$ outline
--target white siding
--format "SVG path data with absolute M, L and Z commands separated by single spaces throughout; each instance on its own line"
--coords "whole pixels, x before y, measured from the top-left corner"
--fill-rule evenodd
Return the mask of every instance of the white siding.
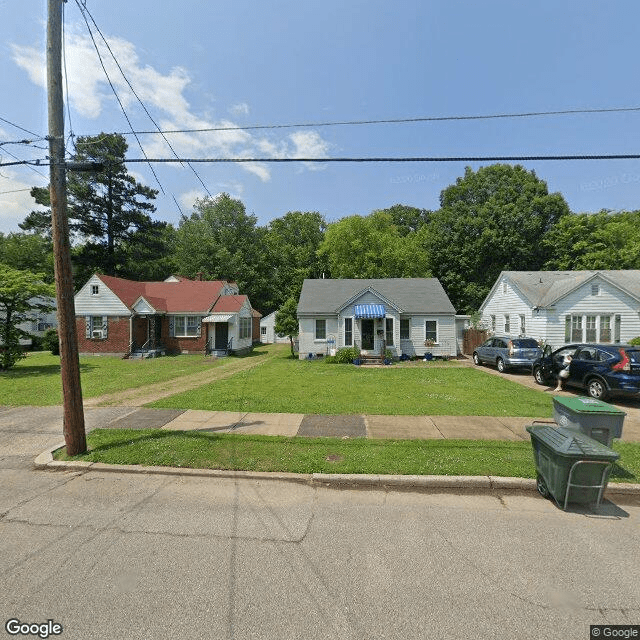
M 329 347 L 327 340 L 328 338 L 332 337 L 337 339 L 338 331 L 338 321 L 336 316 L 332 317 L 328 315 L 319 315 L 315 317 L 299 319 L 299 359 L 305 359 L 310 354 L 319 355 L 317 354 L 327 355 Z M 326 332 L 327 339 L 319 340 L 315 340 L 316 319 L 322 319 L 326 320 Z
M 276 311 L 260 319 L 260 341 L 263 343 L 290 343 L 288 336 L 281 337 L 275 334 L 275 330 L 274 328 Z M 263 335 L 263 326 L 267 330 Z
M 98 277 L 94 275 L 90 279 L 75 296 L 75 312 L 77 316 L 89 315 L 114 316 L 130 316 L 130 311 L 122 302 Z M 98 286 L 98 295 L 90 293 L 92 285 Z
M 521 322 L 520 315 L 524 315 L 525 323 L 525 335 L 539 340 L 544 339 L 545 326 L 538 315 L 535 317 L 529 304 L 505 278 L 501 278 L 490 297 L 481 310 L 482 314 L 482 323 L 492 332 L 492 315 L 496 318 L 495 335 L 507 335 L 511 337 L 518 337 L 521 333 Z M 509 318 L 509 331 L 505 331 L 505 318 L 508 314 Z
M 555 306 L 553 321 L 549 323 L 548 340 L 554 347 L 565 345 L 565 320 L 568 315 L 583 315 L 583 327 L 585 315 L 594 316 L 611 315 L 611 328 L 613 341 L 614 323 L 614 315 L 621 315 L 620 332 L 620 342 L 624 343 L 640 335 L 640 320 L 639 311 L 640 305 L 637 301 L 615 287 L 601 280 L 597 279 L 587 283 L 559 301 Z M 591 292 L 591 285 L 597 282 L 600 286 L 599 295 L 593 296 Z

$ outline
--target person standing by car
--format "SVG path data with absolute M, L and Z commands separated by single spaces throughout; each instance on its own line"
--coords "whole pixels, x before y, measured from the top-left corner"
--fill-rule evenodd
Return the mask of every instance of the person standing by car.
M 565 354 L 563 358 L 562 365 L 559 371 L 557 377 L 557 385 L 554 391 L 559 392 L 563 390 L 563 381 L 570 376 L 569 368 L 572 361 L 572 356 L 569 354 Z

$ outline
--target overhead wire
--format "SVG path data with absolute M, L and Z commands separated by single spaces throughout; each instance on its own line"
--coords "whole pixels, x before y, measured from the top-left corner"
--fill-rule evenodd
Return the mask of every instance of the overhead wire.
M 66 31 L 65 27 L 66 23 L 65 18 L 65 4 L 63 1 L 62 8 L 62 56 L 64 71 L 64 76 L 66 96 L 66 103 L 69 128 L 68 140 L 70 140 L 75 150 L 75 145 L 70 106 L 70 96 L 68 84 L 68 78 L 66 54 Z M 69 153 L 68 149 L 66 153 Z M 66 143 L 65 148 L 66 150 Z
M 123 78 L 148 117 L 154 125 L 158 133 L 163 136 L 164 140 L 175 157 L 179 158 L 177 153 L 162 131 L 160 127 L 152 116 L 144 103 L 138 95 L 131 83 L 124 72 L 120 64 L 112 50 L 107 40 L 96 23 L 91 13 L 85 6 L 85 10 L 108 50 L 114 62 L 118 68 Z M 188 163 L 186 163 L 194 174 L 209 196 L 212 195 L 202 179 L 193 166 Z
M 78 0 L 75 1 L 80 10 L 88 30 L 91 39 L 97 54 L 104 73 L 125 118 L 144 156 L 146 157 L 146 153 L 137 135 L 134 131 L 133 127 L 120 98 L 114 86 L 108 73 L 96 42 L 90 25 L 85 13 L 89 13 L 85 6 Z M 166 196 L 166 193 L 152 165 L 149 163 L 149 167 L 161 190 L 162 194 Z
M 0 121 L 4 122 L 10 125 L 27 133 L 32 136 L 41 140 L 42 139 L 46 139 L 38 134 L 12 122 L 2 117 L 0 117 Z
M 614 113 L 631 112 L 640 112 L 640 107 L 621 107 L 615 108 L 576 109 L 543 111 L 471 115 L 433 116 L 386 119 L 336 121 L 310 122 L 287 124 L 280 124 L 214 127 L 193 129 L 175 129 L 159 131 L 149 130 L 136 131 L 135 133 L 141 135 L 154 134 L 197 133 L 229 131 L 279 129 L 298 128 L 315 128 L 335 126 L 354 126 L 384 124 L 395 124 L 429 122 L 456 121 L 467 121 L 497 119 L 524 118 L 565 115 Z M 120 135 L 131 135 L 132 132 L 124 132 Z

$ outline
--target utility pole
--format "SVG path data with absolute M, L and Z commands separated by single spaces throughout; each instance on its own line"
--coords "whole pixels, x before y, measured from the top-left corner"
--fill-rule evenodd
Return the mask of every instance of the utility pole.
M 76 455 L 87 451 L 75 318 L 74 292 L 67 211 L 64 136 L 64 121 L 61 59 L 62 39 L 62 3 L 67 0 L 48 0 L 47 57 L 48 119 L 50 167 L 50 192 L 58 325 L 64 412 L 63 426 L 67 455 Z

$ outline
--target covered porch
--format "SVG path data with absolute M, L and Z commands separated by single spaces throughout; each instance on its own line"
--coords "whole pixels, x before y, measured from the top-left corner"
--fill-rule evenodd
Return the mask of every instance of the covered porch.
M 212 314 L 202 319 L 203 331 L 206 331 L 205 355 L 212 355 L 218 357 L 223 357 L 229 354 L 233 349 L 233 335 L 231 335 L 230 326 L 235 322 L 235 314 Z
M 132 359 L 140 359 L 157 357 L 166 355 L 167 349 L 162 340 L 162 322 L 163 314 L 139 314 L 133 313 L 130 319 L 130 340 L 128 357 Z

